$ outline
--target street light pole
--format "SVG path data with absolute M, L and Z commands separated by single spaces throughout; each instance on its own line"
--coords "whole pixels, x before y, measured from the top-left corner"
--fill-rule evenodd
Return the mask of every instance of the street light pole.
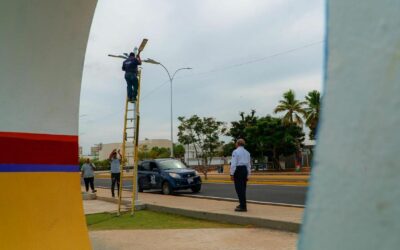
M 170 126 L 171 149 L 171 153 L 170 157 L 172 158 L 174 157 L 173 140 L 173 86 L 173 80 L 175 76 L 179 71 L 184 70 L 188 70 L 193 69 L 189 67 L 185 67 L 177 69 L 171 77 L 171 75 L 166 67 L 161 63 L 152 59 L 148 58 L 148 59 L 142 61 L 144 62 L 152 64 L 157 64 L 163 67 L 167 73 L 170 81 L 170 124 L 171 128 Z

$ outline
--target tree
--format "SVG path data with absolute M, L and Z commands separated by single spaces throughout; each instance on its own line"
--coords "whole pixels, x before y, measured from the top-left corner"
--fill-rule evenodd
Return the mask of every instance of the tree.
M 284 155 L 290 155 L 296 152 L 301 145 L 301 143 L 304 139 L 304 133 L 302 132 L 302 128 L 294 124 L 285 124 L 281 118 L 274 118 L 270 116 L 260 117 L 255 116 L 255 111 L 254 110 L 249 114 L 240 113 L 240 120 L 231 122 L 231 127 L 228 134 L 233 138 L 232 146 L 237 139 L 242 138 L 246 141 L 246 149 L 250 152 L 253 159 L 259 159 L 262 163 L 267 155 L 270 158 L 275 168 L 279 168 L 279 156 Z M 226 146 L 226 150 L 229 151 L 228 146 Z
M 235 148 L 235 143 L 238 139 L 243 138 L 246 142 L 246 146 L 247 150 L 252 154 L 252 158 L 261 158 L 263 154 L 262 152 L 262 148 L 259 147 L 258 138 L 256 137 L 250 138 L 246 130 L 248 128 L 256 125 L 259 118 L 255 115 L 256 111 L 252 109 L 249 114 L 242 112 L 239 113 L 240 119 L 239 121 L 232 121 L 231 126 L 227 135 L 232 137 L 232 146 L 230 149 Z M 232 155 L 232 150 L 231 152 L 229 155 Z M 229 150 L 227 147 L 226 150 Z
M 244 112 L 240 112 L 239 114 L 241 118 L 239 121 L 235 121 L 231 122 L 231 127 L 227 135 L 233 137 L 234 141 L 235 141 L 240 138 L 245 139 L 246 134 L 245 133 L 245 128 L 249 126 L 254 125 L 257 121 L 258 118 L 255 115 L 256 111 L 252 109 L 250 114 L 245 114 Z
M 183 145 L 179 144 L 175 144 L 173 145 L 174 147 L 174 157 L 176 158 L 180 158 L 180 159 L 184 158 L 185 154 L 185 149 Z
M 305 96 L 307 107 L 303 110 L 305 110 L 304 119 L 305 117 L 305 124 L 309 127 L 310 131 L 309 136 L 310 139 L 314 140 L 316 135 L 316 131 L 319 119 L 320 107 L 320 101 L 321 99 L 320 94 L 317 90 L 313 90 L 308 93 L 306 97 Z
M 147 145 L 143 145 L 139 147 L 138 156 L 139 160 L 149 159 L 150 158 L 149 154 L 149 150 Z
M 234 142 L 230 142 L 228 143 L 223 145 L 222 150 L 222 156 L 227 157 L 227 156 L 231 156 L 233 151 L 234 149 L 235 151 L 235 144 Z
M 178 127 L 178 141 L 185 145 L 192 145 L 195 150 L 195 154 L 198 161 L 198 165 L 204 167 L 203 173 L 205 174 L 205 179 L 207 179 L 207 173 L 210 168 L 210 165 L 213 158 L 217 153 L 218 148 L 223 145 L 223 141 L 219 139 L 221 135 L 225 134 L 226 128 L 224 123 L 215 119 L 211 117 L 205 117 L 201 118 L 196 115 L 194 115 L 187 119 L 184 117 L 178 117 L 180 124 Z
M 303 121 L 301 117 L 301 115 L 305 114 L 303 107 L 302 107 L 305 103 L 305 102 L 297 100 L 295 94 L 293 90 L 289 90 L 283 94 L 283 100 L 279 100 L 279 105 L 274 109 L 274 113 L 286 112 L 282 119 L 283 123 L 288 124 L 298 124 L 296 125 L 301 126 L 303 125 Z
M 166 158 L 170 157 L 170 150 L 169 148 L 159 147 L 154 147 L 149 150 L 148 150 L 146 145 L 145 145 L 139 148 L 139 160 L 149 159 Z
M 247 127 L 245 131 L 248 142 L 254 143 L 257 147 L 257 152 L 259 157 L 263 158 L 267 156 L 271 158 L 275 168 L 280 168 L 279 160 L 279 156 L 283 155 L 284 156 L 290 155 L 298 151 L 302 141 L 304 140 L 304 134 L 301 128 L 294 124 L 284 124 L 280 118 L 275 118 L 270 116 L 266 116 L 258 119 L 255 125 Z

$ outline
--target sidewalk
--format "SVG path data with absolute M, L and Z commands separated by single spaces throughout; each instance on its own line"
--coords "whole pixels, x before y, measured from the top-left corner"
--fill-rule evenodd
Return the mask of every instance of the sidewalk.
M 142 249 L 162 250 L 166 249 L 183 250 L 189 249 L 194 250 L 201 250 L 205 249 L 212 250 L 223 250 L 227 249 L 236 250 L 295 250 L 298 235 L 294 233 L 274 230 L 261 228 L 231 228 L 227 229 L 219 228 L 208 228 L 206 229 L 160 229 L 142 230 L 138 229 L 134 230 L 113 230 L 91 231 L 89 233 L 92 245 L 94 250 L 119 250 Z M 84 200 L 84 206 L 85 214 L 105 212 L 116 212 L 117 204 L 99 200 Z M 154 241 L 154 235 L 157 235 L 157 241 Z M 128 209 L 124 205 L 123 210 Z M 245 241 L 240 239 L 246 239 Z
M 244 213 L 233 212 L 237 204 L 236 202 L 192 198 L 187 197 L 149 193 L 139 193 L 139 198 L 140 202 L 145 204 L 146 208 L 150 210 L 166 212 L 178 214 L 191 217 L 219 221 L 238 224 L 250 225 L 292 232 L 298 232 L 301 224 L 303 208 L 299 208 L 279 206 L 252 204 L 248 204 L 248 212 Z M 117 199 L 111 197 L 110 190 L 99 188 L 97 194 L 99 200 L 103 200 L 117 202 Z M 122 196 L 123 204 L 129 206 L 131 203 L 131 197 L 132 193 L 124 190 Z
M 207 229 L 174 229 L 152 230 L 120 230 L 117 232 L 112 230 L 104 231 L 93 231 L 89 233 L 94 250 L 124 250 L 139 249 L 162 250 L 170 249 L 177 250 L 271 250 L 296 250 L 297 234 L 266 229 L 254 228 L 247 228 L 241 229 L 237 228 L 229 229 L 217 229 L 209 228 Z

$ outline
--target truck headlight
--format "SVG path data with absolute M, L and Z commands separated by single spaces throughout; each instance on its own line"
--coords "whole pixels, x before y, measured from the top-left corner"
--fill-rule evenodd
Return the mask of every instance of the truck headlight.
M 178 179 L 182 177 L 178 174 L 176 173 L 169 173 L 169 176 L 173 177 L 171 178 L 175 178 Z

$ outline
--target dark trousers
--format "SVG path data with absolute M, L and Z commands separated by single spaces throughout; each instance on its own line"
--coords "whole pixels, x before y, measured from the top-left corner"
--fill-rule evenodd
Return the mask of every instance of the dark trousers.
M 247 170 L 246 166 L 237 166 L 234 175 L 234 179 L 235 189 L 239 199 L 241 209 L 242 208 L 247 208 L 246 201 L 246 194 L 247 174 Z
M 92 191 L 94 191 L 94 177 L 87 177 L 89 178 L 84 178 L 85 188 L 87 193 L 89 190 L 89 184 Z
M 111 173 L 111 177 L 112 181 L 111 188 L 112 196 L 115 196 L 114 188 L 115 190 L 115 184 L 117 184 L 117 188 L 118 196 L 119 196 L 120 178 L 120 173 Z
M 138 87 L 138 79 L 135 73 L 127 72 L 126 74 L 125 72 L 125 77 L 127 84 L 127 93 L 128 99 L 132 99 L 136 100 Z

